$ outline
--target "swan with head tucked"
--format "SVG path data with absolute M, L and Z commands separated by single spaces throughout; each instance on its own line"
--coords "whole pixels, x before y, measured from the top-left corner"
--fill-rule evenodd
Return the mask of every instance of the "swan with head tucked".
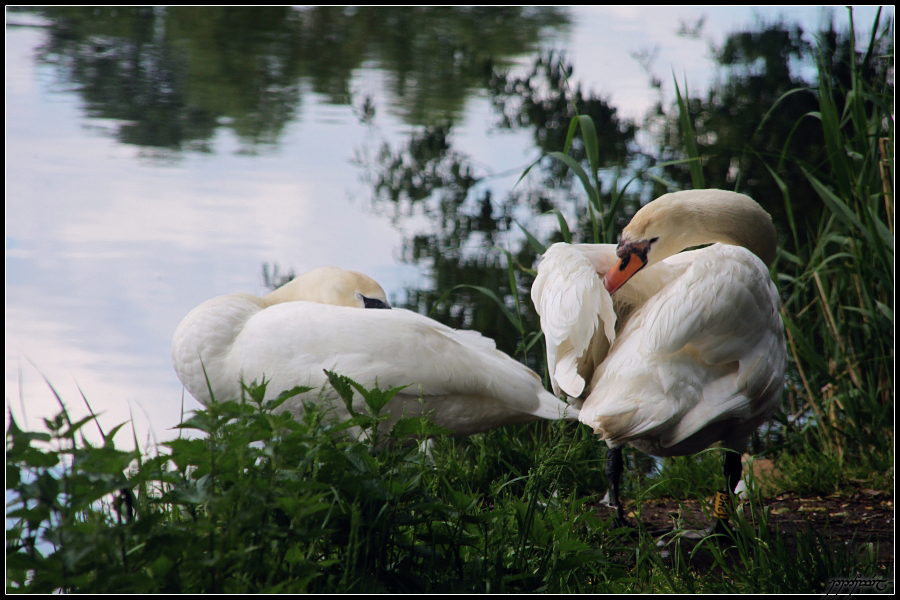
M 407 386 L 383 410 L 392 417 L 379 425 L 387 431 L 400 417 L 424 415 L 459 435 L 468 435 L 499 426 L 539 419 L 577 418 L 577 410 L 543 389 L 540 379 L 532 370 L 495 348 L 495 342 L 473 331 L 458 331 L 411 311 L 390 307 L 381 286 L 366 275 L 333 267 L 323 267 L 304 274 L 264 297 L 239 292 L 211 299 L 191 311 L 178 326 L 173 339 L 173 360 L 176 372 L 187 390 L 201 403 L 208 403 L 211 391 L 217 400 L 241 398 L 241 382 L 268 380 L 267 398 L 296 386 L 311 386 L 314 391 L 292 398 L 283 406 L 297 416 L 303 411 L 303 400 L 326 399 L 334 408 L 336 417 L 350 416 L 327 384 L 326 369 L 351 378 L 369 389 Z M 354 397 L 354 409 L 365 410 L 361 397 Z
M 621 446 L 627 443 L 658 457 L 692 454 L 720 441 L 725 449 L 743 451 L 753 431 L 770 418 L 781 402 L 786 352 L 777 292 L 767 269 L 775 257 L 777 238 L 770 216 L 754 201 L 745 195 L 719 190 L 695 190 L 666 194 L 642 207 L 624 229 L 619 244 L 555 244 L 544 255 L 531 293 L 546 339 L 548 363 L 554 392 L 584 399 L 578 420 L 592 427 L 610 446 L 606 470 L 610 484 L 610 502 L 617 510 L 618 521 L 625 522 L 618 492 L 622 468 Z M 726 490 L 733 491 L 741 477 L 740 453 L 725 452 Z M 717 528 L 722 525 L 728 492 L 716 493 Z M 687 247 L 714 243 L 699 250 L 680 252 Z

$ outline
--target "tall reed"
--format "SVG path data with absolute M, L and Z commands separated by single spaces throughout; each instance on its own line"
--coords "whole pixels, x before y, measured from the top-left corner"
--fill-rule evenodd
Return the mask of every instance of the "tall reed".
M 890 474 L 893 469 L 893 444 L 894 286 L 893 191 L 894 91 L 886 56 L 877 56 L 880 43 L 879 21 L 877 17 L 866 51 L 858 54 L 851 36 L 850 86 L 841 85 L 825 55 L 818 58 L 819 110 L 805 117 L 820 121 L 829 157 L 823 164 L 797 166 L 813 186 L 824 208 L 812 245 L 799 246 L 789 240 L 776 267 L 783 296 L 783 313 L 794 376 L 786 401 L 788 424 L 842 473 L 862 478 L 874 473 Z M 786 210 L 791 215 L 791 191 L 781 184 Z M 793 241 L 799 238 L 795 220 L 789 220 Z M 781 183 L 775 169 L 769 167 L 773 177 Z

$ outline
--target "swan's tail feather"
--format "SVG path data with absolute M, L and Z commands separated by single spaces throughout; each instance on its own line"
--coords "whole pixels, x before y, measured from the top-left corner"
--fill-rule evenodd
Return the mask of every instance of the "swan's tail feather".
M 546 419 L 553 420 L 578 420 L 580 409 L 580 401 L 573 399 L 571 404 L 561 400 L 552 394 L 542 389 L 538 395 L 539 403 L 538 408 L 530 413 L 535 416 Z

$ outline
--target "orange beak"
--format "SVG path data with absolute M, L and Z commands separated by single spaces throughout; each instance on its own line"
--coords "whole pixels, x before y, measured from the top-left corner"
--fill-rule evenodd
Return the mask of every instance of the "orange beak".
M 642 268 L 646 265 L 646 260 L 641 258 L 636 253 L 632 252 L 619 259 L 616 263 L 606 274 L 604 278 L 604 285 L 607 291 L 612 294 Z

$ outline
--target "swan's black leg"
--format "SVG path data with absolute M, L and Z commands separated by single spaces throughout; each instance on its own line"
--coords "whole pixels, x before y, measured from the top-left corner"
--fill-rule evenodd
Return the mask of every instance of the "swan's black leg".
M 608 449 L 607 456 L 607 462 L 605 471 L 608 478 L 609 490 L 609 504 L 615 508 L 616 512 L 615 523 L 616 527 L 626 527 L 632 529 L 632 533 L 636 534 L 635 526 L 626 518 L 620 496 L 620 484 L 621 476 L 624 470 L 624 464 L 621 446 Z M 654 527 L 650 526 L 645 529 L 652 536 L 657 537 L 673 530 L 672 526 Z
M 609 502 L 616 510 L 616 524 L 619 526 L 631 526 L 624 515 L 624 510 L 619 496 L 621 475 L 624 469 L 622 453 L 622 447 L 609 448 L 607 454 L 607 461 L 605 471 L 608 479 L 609 489 Z
M 737 486 L 741 479 L 742 470 L 741 453 L 733 451 L 726 450 L 724 460 L 724 473 L 726 481 L 725 491 L 721 491 L 716 493 L 714 512 L 717 518 L 711 529 L 711 533 L 724 533 L 729 529 L 728 522 L 728 508 L 731 502 L 731 498 L 735 492 Z
M 724 474 L 726 478 L 726 488 L 730 493 L 734 493 L 738 484 L 740 483 L 742 472 L 742 458 L 740 452 L 732 451 L 727 451 L 724 460 Z

